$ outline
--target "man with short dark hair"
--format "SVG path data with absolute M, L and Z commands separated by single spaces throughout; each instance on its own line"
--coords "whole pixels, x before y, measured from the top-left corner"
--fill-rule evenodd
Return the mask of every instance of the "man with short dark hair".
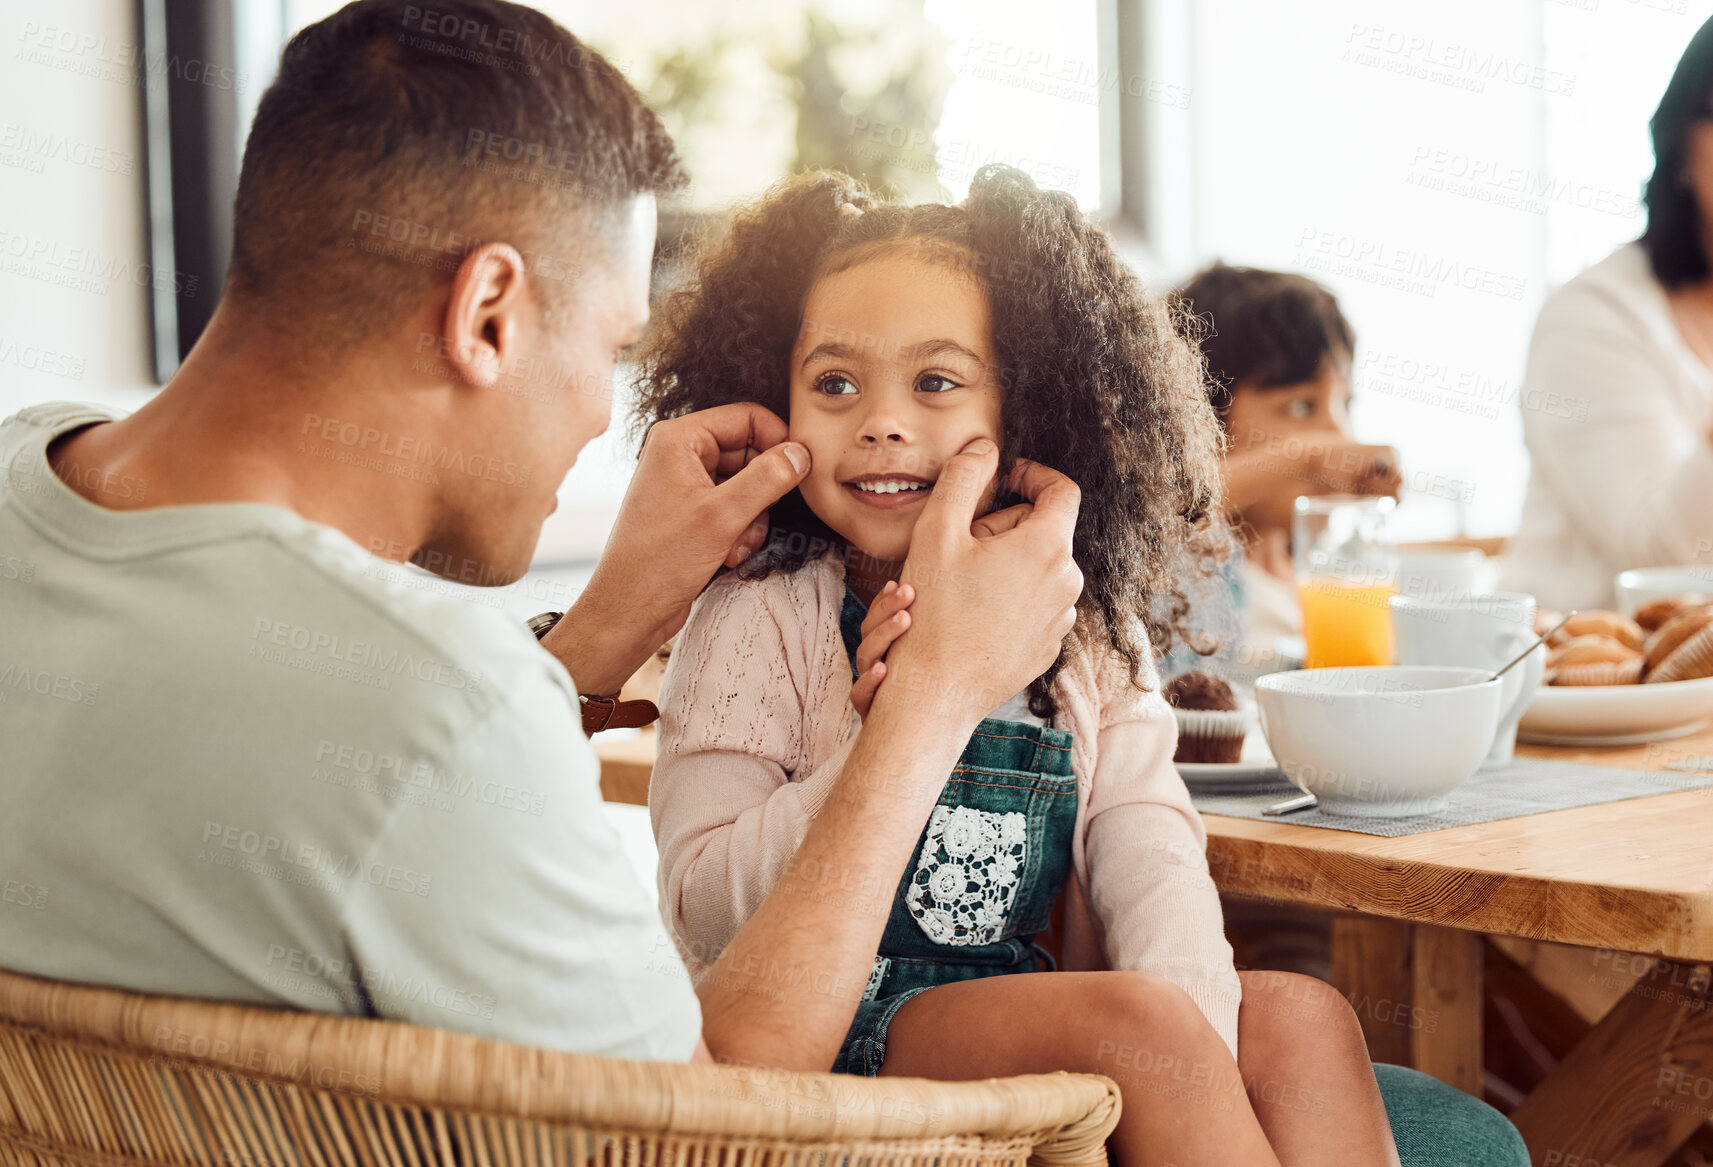
M 585 593 L 542 640 L 490 609 L 426 592 L 394 569 L 408 559 L 454 580 L 503 585 L 524 573 L 558 486 L 581 448 L 608 425 L 613 367 L 646 325 L 656 197 L 683 182 L 672 142 L 618 71 L 542 14 L 498 0 L 451 0 L 433 7 L 361 0 L 294 37 L 259 107 L 240 176 L 231 277 L 207 330 L 168 387 L 124 419 L 82 405 L 38 405 L 0 425 L 0 562 L 24 565 L 0 583 L 0 877 L 46 889 L 43 911 L 9 912 L 0 933 L 0 966 L 59 979 L 402 1019 L 549 1046 L 636 1057 L 719 1056 L 811 1070 L 829 1066 L 867 978 L 894 883 L 962 745 L 984 712 L 954 695 L 1025 683 L 1049 665 L 1070 625 L 1081 581 L 1070 558 L 1076 487 L 1044 468 L 1025 469 L 1015 484 L 1039 504 L 988 517 L 972 537 L 974 501 L 998 465 L 992 442 L 952 460 L 923 520 L 917 566 L 962 585 L 956 598 L 925 589 L 891 661 L 896 690 L 954 694 L 936 707 L 883 695 L 792 871 L 695 992 L 599 807 L 598 764 L 579 724 L 579 695 L 608 696 L 679 627 L 711 574 L 760 544 L 768 507 L 804 476 L 809 456 L 766 409 L 737 405 L 659 424 L 650 435 L 609 545 Z M 875 894 L 825 897 L 817 872 Z
M 407 559 L 454 580 L 501 585 L 523 574 L 556 489 L 580 449 L 607 426 L 616 356 L 645 326 L 656 197 L 683 181 L 669 138 L 617 70 L 539 13 L 499 0 L 360 0 L 295 37 L 258 112 L 241 172 L 231 278 L 207 330 L 168 387 L 128 418 L 77 405 L 34 406 L 0 424 L 0 876 L 31 889 L 29 911 L 10 904 L 0 934 L 0 967 L 58 979 L 401 1019 L 547 1046 L 643 1058 L 725 1058 L 804 1070 L 830 1067 L 866 983 L 899 875 L 992 690 L 1019 691 L 1056 658 L 1082 586 L 1070 554 L 1078 489 L 1047 468 L 1021 464 L 1009 485 L 1032 502 L 973 521 L 976 500 L 998 469 L 994 444 L 976 441 L 944 468 L 912 537 L 908 578 L 958 580 L 957 590 L 923 587 L 845 769 L 776 888 L 693 991 L 599 808 L 598 764 L 578 722 L 580 695 L 610 695 L 685 621 L 691 602 L 722 563 L 736 564 L 766 536 L 766 509 L 807 473 L 807 452 L 766 409 L 739 404 L 661 423 L 651 431 L 616 526 L 588 589 L 541 640 L 489 609 L 439 597 L 393 571 Z M 1406 1129 L 1467 1165 L 1516 1161 L 1476 1133 L 1444 1130 L 1453 1111 L 1419 1075 L 1414 1116 L 1391 1112 L 1410 1166 Z M 1463 1095 L 1465 1128 L 1498 1118 Z

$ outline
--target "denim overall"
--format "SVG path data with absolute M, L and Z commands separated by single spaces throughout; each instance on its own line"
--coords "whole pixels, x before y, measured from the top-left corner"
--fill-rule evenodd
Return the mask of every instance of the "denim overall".
M 1071 732 L 989 717 L 981 720 L 930 816 L 914 860 L 902 875 L 866 991 L 832 1070 L 874 1076 L 884 1061 L 888 1026 L 900 1007 L 917 993 L 946 983 L 1052 968 L 1050 957 L 1033 943 L 1035 934 L 1045 927 L 1070 869 L 1077 807 L 1076 780 L 1071 770 Z M 840 617 L 841 633 L 853 666 L 867 607 L 847 588 Z

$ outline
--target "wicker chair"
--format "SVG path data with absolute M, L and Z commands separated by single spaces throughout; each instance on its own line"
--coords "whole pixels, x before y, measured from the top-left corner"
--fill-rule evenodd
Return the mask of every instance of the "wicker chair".
M 341 1164 L 484 1167 L 909 1167 L 1075 1167 L 1105 1163 L 1104 1142 L 1119 1116 L 1117 1088 L 1103 1076 L 1056 1074 L 956 1083 L 629 1061 L 551 1051 L 398 1023 L 161 997 L 48 981 L 0 971 L 0 1162 L 40 1167 L 194 1164 L 203 1167 L 333 1167 Z

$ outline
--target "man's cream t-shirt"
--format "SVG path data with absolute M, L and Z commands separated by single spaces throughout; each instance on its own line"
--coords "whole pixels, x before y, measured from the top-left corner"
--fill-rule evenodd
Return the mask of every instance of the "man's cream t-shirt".
M 53 436 L 112 415 L 85 405 L 28 408 L 0 425 L 0 967 L 52 978 L 172 994 L 385 1017 L 538 1045 L 627 1057 L 686 1060 L 698 1040 L 701 1016 L 689 982 L 600 807 L 595 757 L 580 728 L 572 679 L 524 628 L 493 610 L 409 587 L 397 569 L 333 530 L 271 505 L 227 504 L 118 511 L 96 506 L 68 488 L 45 462 Z M 146 499 L 147 482 L 113 477 L 100 490 Z

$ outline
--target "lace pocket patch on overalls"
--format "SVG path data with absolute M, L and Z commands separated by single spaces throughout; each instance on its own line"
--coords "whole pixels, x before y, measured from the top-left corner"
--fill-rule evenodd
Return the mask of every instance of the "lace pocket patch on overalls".
M 873 1001 L 877 998 L 880 987 L 891 965 L 890 959 L 882 956 L 877 956 L 871 969 L 871 973 L 866 985 L 861 1000 L 865 1002 Z
M 1027 818 L 1020 812 L 989 812 L 965 806 L 936 806 L 931 814 L 913 878 L 905 896 L 908 909 L 922 931 L 938 944 L 969 946 L 987 944 L 1000 939 L 1017 895 L 1026 852 Z

